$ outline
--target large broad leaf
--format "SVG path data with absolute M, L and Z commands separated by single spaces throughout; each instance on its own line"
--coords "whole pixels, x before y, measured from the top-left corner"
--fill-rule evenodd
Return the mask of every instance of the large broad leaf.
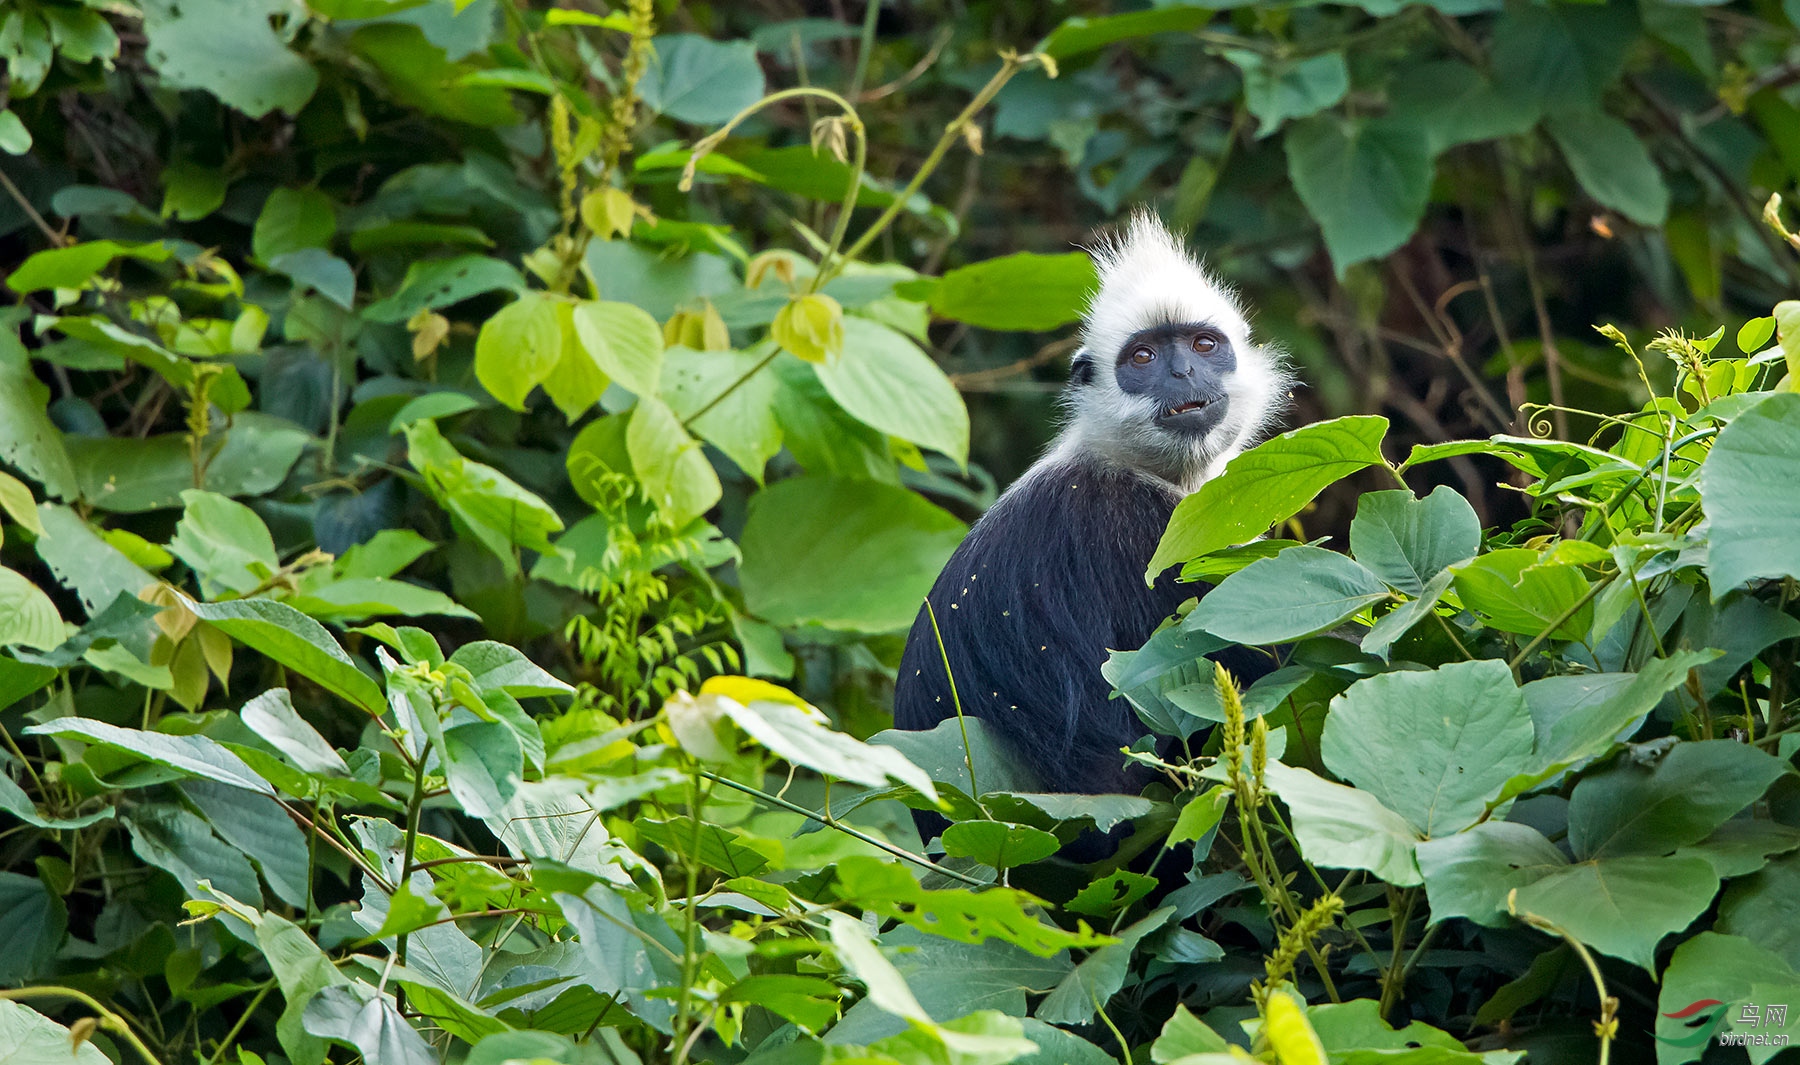
M 968 413 L 958 392 L 945 374 L 915 342 L 897 330 L 865 318 L 847 315 L 844 320 L 844 351 L 839 355 L 813 367 L 828 393 L 852 416 L 879 431 L 941 452 L 966 465 L 969 430 Z
M 657 394 L 663 354 L 663 337 L 657 322 L 650 314 L 633 304 L 613 301 L 583 301 L 575 306 L 572 313 L 574 329 L 579 340 L 602 370 L 613 380 L 641 397 Z
M 1546 918 L 1588 946 L 1654 971 L 1654 949 L 1665 935 L 1683 930 L 1708 907 L 1719 886 L 1719 877 L 1707 861 L 1698 857 L 1656 857 L 1630 856 L 1575 863 L 1518 889 L 1514 899 L 1518 912 Z
M 575 692 L 571 686 L 548 673 L 513 647 L 493 641 L 483 640 L 465 644 L 453 653 L 448 661 L 467 669 L 472 674 L 474 686 L 481 692 L 502 691 L 516 697 L 569 695 Z
M 716 472 L 699 444 L 664 401 L 653 394 L 640 397 L 627 425 L 626 444 L 630 461 L 646 495 L 675 527 L 681 527 L 704 514 L 721 498 L 722 488 Z
M 1508 780 L 1530 764 L 1534 740 L 1533 723 L 1525 701 L 1505 664 L 1494 659 L 1450 664 L 1433 671 L 1385 673 L 1360 681 L 1334 700 L 1319 745 L 1325 766 L 1406 818 L 1422 836 L 1445 836 L 1477 822 Z
M 1444 61 L 1402 65 L 1390 87 L 1390 116 L 1424 130 L 1433 155 L 1457 145 L 1523 134 L 1535 125 L 1541 112 L 1539 103 L 1501 90 L 1491 79 L 1466 62 Z
M 1561 851 L 1537 830 L 1525 825 L 1502 821 L 1486 821 L 1466 831 L 1419 843 L 1415 854 L 1424 880 L 1433 921 L 1462 916 L 1486 926 L 1499 927 L 1509 922 L 1505 905 L 1509 892 L 1567 867 L 1568 861 Z
M 1532 770 L 1508 781 L 1500 798 L 1522 794 L 1567 769 L 1576 767 L 1604 753 L 1647 715 L 1667 693 L 1685 683 L 1691 670 L 1711 659 L 1713 652 L 1677 651 L 1668 658 L 1651 660 L 1637 673 L 1570 674 L 1537 680 L 1521 688 L 1531 712 L 1536 737 Z
M 954 786 L 970 796 L 1003 792 L 1015 794 L 1035 793 L 1040 785 L 1025 768 L 1014 760 L 1004 745 L 980 718 L 968 718 L 960 722 L 953 718 L 940 722 L 928 731 L 885 730 L 870 738 L 870 744 L 890 746 L 900 751 L 910 763 L 921 768 L 932 781 Z M 1032 794 L 1032 800 L 1048 797 Z
M 62 643 L 64 638 L 64 623 L 52 600 L 30 580 L 13 570 L 0 566 L 0 645 L 18 645 L 40 650 L 48 650 Z
M 1066 951 L 1042 958 L 994 938 L 982 943 L 963 943 L 930 934 L 905 925 L 882 935 L 881 942 L 891 952 L 891 961 L 924 1011 L 936 1020 L 949 1020 L 979 1009 L 994 1009 L 1014 1015 L 1024 1014 L 1027 993 L 1049 991 L 1073 968 Z M 872 1003 L 853 1006 L 825 1038 L 828 1043 L 864 1044 L 906 1030 L 905 1021 L 883 1012 Z
M 261 589 L 280 566 L 273 539 L 261 518 L 248 507 L 215 493 L 189 489 L 180 494 L 186 508 L 167 549 L 187 564 L 209 585 L 244 595 Z
M 1700 473 L 1700 492 L 1709 522 L 1707 563 L 1714 600 L 1754 578 L 1800 577 L 1800 494 L 1791 489 L 1800 482 L 1800 394 L 1780 393 L 1769 397 L 1738 416 L 1719 435 Z
M 678 347 L 664 353 L 660 384 L 662 397 L 691 430 L 725 454 L 760 485 L 767 463 L 782 447 L 782 432 L 776 409 L 778 385 L 776 370 L 760 365 L 762 358 L 755 352 L 699 351 Z
M 46 533 L 36 544 L 39 555 L 62 584 L 76 592 L 90 616 L 98 614 L 117 600 L 121 595 L 136 599 L 141 592 L 157 583 L 156 578 L 102 538 L 72 510 L 66 507 L 45 504 L 38 512 Z
M 1175 912 L 1174 907 L 1164 907 L 1153 912 L 1117 933 L 1118 942 L 1101 947 L 1079 963 L 1037 1007 L 1037 1019 L 1054 1024 L 1082 1024 L 1092 1020 L 1097 1009 L 1103 1009 L 1117 991 L 1121 988 L 1128 973 L 1133 950 L 1143 937 L 1161 928 Z
M 103 269 L 119 258 L 126 257 L 162 262 L 170 257 L 170 250 L 162 243 L 128 244 L 110 240 L 97 240 L 51 248 L 33 254 L 7 276 L 8 287 L 21 294 L 48 288 L 81 288 Z
M 787 693 L 772 685 L 744 678 L 714 677 L 701 686 L 700 699 L 713 699 L 719 711 L 757 742 L 791 763 L 831 776 L 872 787 L 886 787 L 891 780 L 906 784 L 934 801 L 937 795 L 930 776 L 893 747 L 867 744 L 830 727 L 820 712 L 809 706 L 797 705 Z
M 1679 742 L 1651 769 L 1627 760 L 1605 772 L 1584 777 L 1571 794 L 1568 815 L 1570 845 L 1579 858 L 1666 854 L 1674 848 L 1700 842 L 1727 820 L 1760 797 L 1773 781 L 1791 771 L 1784 761 L 1757 748 L 1729 740 Z
M 1789 854 L 1768 863 L 1755 873 L 1733 880 L 1720 902 L 1716 931 L 1753 938 L 1761 947 L 1778 955 L 1789 965 L 1800 965 L 1800 854 Z
M 1465 498 L 1442 484 L 1422 500 L 1403 490 L 1364 493 L 1359 499 L 1349 535 L 1352 556 L 1392 587 L 1414 597 L 1420 596 L 1429 581 L 1450 566 L 1475 556 L 1482 539 L 1479 519 Z
M 69 1030 L 25 1006 L 13 1001 L 0 1001 L 0 1065 L 110 1065 L 110 1060 L 89 1040 L 76 1041 Z
M 1746 1003 L 1761 1007 L 1770 1003 L 1790 1005 L 1800 997 L 1800 978 L 1789 962 L 1767 950 L 1759 932 L 1743 937 L 1704 930 L 1676 947 L 1661 977 L 1655 1024 L 1657 1065 L 1679 1065 L 1700 1060 L 1719 1032 L 1736 1021 L 1736 1030 L 1760 1029 L 1763 1035 L 1776 1035 L 1759 1013 L 1754 1023 L 1740 1022 L 1740 1007 Z M 1787 1047 L 1771 1043 L 1746 1046 L 1750 1062 L 1759 1065 L 1783 1053 Z M 1800 1016 L 1795 1016 L 1777 1029 L 1800 1022 Z
M 1501 92 L 1543 110 L 1560 110 L 1594 106 L 1607 86 L 1619 75 L 1627 48 L 1637 35 L 1635 14 L 1628 9 L 1597 6 L 1585 9 L 1534 7 L 1514 7 L 1496 22 L 1490 59 Z
M 1384 462 L 1379 447 L 1389 423 L 1380 416 L 1351 416 L 1313 424 L 1279 435 L 1232 459 L 1224 471 L 1179 503 L 1145 573 L 1148 585 L 1169 566 L 1252 539 L 1299 511 L 1326 486 L 1361 469 Z
M 1263 137 L 1275 132 L 1286 120 L 1310 116 L 1335 105 L 1347 94 L 1350 83 L 1348 67 L 1341 51 L 1329 51 L 1298 59 L 1270 58 L 1256 52 L 1232 49 L 1224 54 L 1243 72 L 1245 107 L 1259 120 L 1258 136 Z
M 1296 837 L 1307 860 L 1322 866 L 1368 870 L 1389 883 L 1399 886 L 1417 885 L 1423 881 L 1413 852 L 1421 836 L 1406 820 L 1366 792 L 1330 782 L 1306 770 L 1269 761 L 1266 771 L 1266 782 L 1289 808 Z
M 0 872 L 0 942 L 6 943 L 7 949 L 0 957 L 0 980 L 13 986 L 40 977 L 55 957 L 67 930 L 67 911 L 61 897 L 53 893 L 39 877 Z M 0 1043 L 0 1063 L 7 1060 Z
M 318 76 L 309 62 L 288 49 L 272 24 L 272 16 L 289 13 L 286 0 L 148 0 L 143 6 L 148 60 L 168 87 L 202 89 L 248 115 L 259 118 L 277 108 L 296 115 L 316 91 Z
M 720 124 L 754 103 L 764 94 L 764 78 L 754 44 L 748 41 L 717 42 L 694 34 L 658 35 L 654 41 L 654 55 L 650 70 L 638 87 L 644 103 L 653 110 L 682 121 L 699 124 Z
M 561 519 L 545 501 L 493 467 L 463 458 L 427 418 L 405 425 L 409 461 L 424 475 L 427 487 L 435 499 L 511 573 L 519 571 L 514 546 L 552 555 L 557 553 L 548 536 L 564 528 Z
M 337 229 L 336 208 L 330 197 L 315 188 L 277 188 L 269 194 L 253 227 L 252 246 L 255 257 L 265 263 L 297 251 L 325 248 Z
M 239 712 L 243 723 L 284 755 L 290 763 L 305 772 L 342 777 L 349 777 L 349 769 L 343 759 L 308 722 L 301 718 L 293 706 L 287 688 L 274 688 L 246 702 Z
M 1630 220 L 1646 226 L 1660 226 L 1668 216 L 1670 192 L 1644 144 L 1627 124 L 1595 108 L 1561 112 L 1551 115 L 1544 124 L 1585 191 L 1602 205 L 1618 211 Z
M 255 868 L 238 849 L 220 840 L 201 817 L 174 803 L 148 803 L 134 807 L 121 819 L 130 833 L 132 850 L 139 859 L 172 875 L 187 898 L 206 899 L 210 894 L 199 885 L 204 881 L 223 894 L 260 906 L 262 891 Z
M 71 437 L 66 442 L 83 498 L 97 508 L 114 512 L 139 512 L 178 506 L 182 491 L 195 488 L 192 453 L 185 433 L 166 433 L 143 439 Z M 313 437 L 284 419 L 253 411 L 244 411 L 235 415 L 229 428 L 218 429 L 203 442 L 203 454 L 210 456 L 202 488 L 228 496 L 253 496 L 270 492 L 282 482 Z
M 362 1055 L 365 1061 L 382 1065 L 436 1065 L 439 1056 L 387 999 L 375 993 L 375 989 L 362 984 L 331 985 L 315 993 L 304 1008 L 303 1023 L 307 1032 L 317 1037 L 349 1045 Z
M 171 735 L 126 728 L 86 718 L 66 717 L 24 729 L 27 735 L 44 735 L 113 747 L 176 770 L 185 775 L 195 776 L 270 796 L 274 795 L 273 789 L 234 753 L 204 735 Z
M 1084 252 L 1050 255 L 1022 252 L 953 269 L 935 282 L 921 283 L 932 311 L 939 316 L 989 329 L 1023 331 L 1047 331 L 1079 319 L 1098 282 L 1093 262 Z
M 1459 567 L 1453 582 L 1464 605 L 1484 615 L 1492 628 L 1531 637 L 1545 634 L 1549 639 L 1574 640 L 1584 637 L 1593 623 L 1593 602 L 1582 603 L 1592 586 L 1576 564 L 1541 562 L 1539 552 L 1526 548 L 1509 548 L 1487 552 Z
M 933 580 L 967 531 L 960 521 L 911 492 L 882 484 L 834 478 L 803 477 L 774 484 L 752 496 L 742 539 L 744 558 L 739 571 L 747 608 L 756 615 L 780 625 L 811 624 L 863 632 L 894 632 L 910 624 Z
M 32 373 L 27 352 L 18 337 L 18 328 L 29 312 L 23 305 L 0 311 L 0 458 L 42 485 L 49 495 L 65 500 L 73 498 L 77 490 L 75 475 L 60 433 L 45 412 L 50 390 Z
M 363 317 L 371 321 L 395 323 L 405 321 L 421 310 L 445 307 L 476 295 L 496 290 L 522 292 L 526 289 L 526 283 L 518 271 L 505 261 L 474 254 L 467 254 L 444 259 L 417 261 L 410 264 L 400 288 L 392 295 L 371 304 L 362 311 Z
M 1341 274 L 1349 265 L 1388 254 L 1410 238 L 1423 214 L 1432 179 L 1433 163 L 1428 138 L 1415 127 L 1384 119 L 1351 119 L 1329 114 L 1304 119 L 1289 127 L 1285 140 L 1289 173 L 1300 199 L 1320 225 L 1335 268 Z
M 1227 578 L 1204 597 L 1184 622 L 1184 627 L 1203 630 L 1230 642 L 1254 645 L 1270 645 L 1291 641 L 1329 629 L 1374 603 L 1389 598 L 1390 592 L 1372 572 L 1344 555 L 1314 546 L 1291 547 L 1273 558 L 1260 560 Z
M 380 715 L 387 709 L 380 685 L 360 670 L 328 631 L 311 619 L 288 605 L 264 599 L 248 599 L 206 604 L 190 601 L 184 603 L 191 612 L 247 645 L 372 714 Z
M 564 334 L 559 322 L 557 300 L 543 293 L 527 292 L 492 316 L 482 325 L 476 341 L 474 367 L 477 378 L 489 393 L 513 410 L 523 410 L 526 396 L 553 371 L 561 358 Z
M 289 905 L 303 909 L 307 903 L 311 870 L 306 838 L 278 802 L 270 797 L 246 795 L 240 790 L 202 780 L 188 780 L 181 785 L 182 792 L 213 828 L 214 833 L 251 859 L 274 894 Z

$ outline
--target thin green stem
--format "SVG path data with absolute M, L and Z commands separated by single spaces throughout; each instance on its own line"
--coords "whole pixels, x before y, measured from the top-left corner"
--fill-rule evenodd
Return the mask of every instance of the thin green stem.
M 208 1059 L 206 1065 L 218 1065 L 226 1051 L 230 1048 L 265 997 L 275 988 L 276 982 L 272 980 L 265 983 L 244 1009 L 241 1015 Z
M 859 100 L 864 87 L 870 58 L 873 48 L 880 8 L 880 0 L 869 0 L 866 6 L 861 32 L 857 57 L 847 96 L 852 100 Z
M 911 863 L 977 888 L 990 886 L 986 882 L 957 870 L 949 868 L 856 829 L 828 815 L 822 815 L 762 790 L 702 769 L 702 774 L 715 782 L 742 792 L 836 830 Z
M 952 697 L 954 710 L 960 727 L 966 766 L 969 775 L 970 797 L 978 797 L 980 792 L 977 784 L 966 720 L 951 666 L 933 605 L 927 596 L 925 600 L 925 607 L 941 657 Z
M 59 985 L 47 985 L 0 990 L 0 1000 L 21 1000 L 35 998 L 64 998 L 76 1000 L 99 1014 L 99 1025 L 109 1032 L 122 1038 L 150 1065 L 162 1065 L 158 1058 L 120 1016 L 83 991 Z

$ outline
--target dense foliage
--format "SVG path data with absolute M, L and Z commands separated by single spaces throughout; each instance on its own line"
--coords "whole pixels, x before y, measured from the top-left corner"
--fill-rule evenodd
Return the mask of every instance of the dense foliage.
M 0 256 L 12 301 L 0 329 L 0 1062 L 759 1062 L 1449 1062 L 1697 1060 L 1720 1031 L 1763 1036 L 1760 1063 L 1800 1024 L 1800 798 L 1794 659 L 1800 644 L 1800 303 L 1800 248 L 1771 197 L 1800 177 L 1796 28 L 1776 5 L 1429 3 L 1080 11 L 1006 2 L 854 8 L 832 19 L 767 8 L 443 0 L 13 0 L 0 8 Z M 1308 381 L 1293 430 L 1244 455 L 1177 510 L 1156 557 L 1215 590 L 1105 672 L 1146 724 L 1142 796 L 1042 795 L 973 719 L 915 735 L 881 731 L 898 636 L 971 518 L 1032 455 L 1094 269 L 1069 243 L 1139 200 L 1156 203 L 1247 296 Z M 1230 642 L 1268 648 L 1280 668 L 1242 689 L 1203 656 Z M 1056 853 L 1083 831 L 1115 831 L 1118 853 L 1083 866 Z M 917 838 L 908 805 L 954 821 L 937 844 Z

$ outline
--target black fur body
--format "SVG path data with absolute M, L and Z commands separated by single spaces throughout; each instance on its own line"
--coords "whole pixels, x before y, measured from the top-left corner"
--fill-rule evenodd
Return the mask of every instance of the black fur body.
M 909 634 L 897 676 L 894 717 L 897 729 L 927 730 L 956 713 L 944 662 L 946 653 L 964 714 L 982 719 L 1035 774 L 1046 792 L 1136 793 L 1145 775 L 1128 772 L 1121 750 L 1149 732 L 1124 698 L 1114 698 L 1100 670 L 1110 651 L 1138 649 L 1183 600 L 1205 593 L 1207 584 L 1177 584 L 1172 570 L 1148 588 L 1143 574 L 1181 493 L 1171 483 L 1095 457 L 1059 461 L 1054 456 L 1037 465 L 979 520 L 945 567 L 928 596 L 942 635 L 942 651 L 923 607 Z M 1232 649 L 1246 661 L 1228 661 L 1234 672 L 1263 673 L 1247 651 Z

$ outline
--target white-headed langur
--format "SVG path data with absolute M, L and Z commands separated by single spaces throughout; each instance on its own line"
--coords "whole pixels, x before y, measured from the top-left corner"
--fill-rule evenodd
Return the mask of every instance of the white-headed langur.
M 1110 650 L 1138 649 L 1185 599 L 1204 593 L 1208 586 L 1177 583 L 1173 569 L 1147 588 L 1144 572 L 1176 504 L 1267 432 L 1285 406 L 1290 380 L 1279 353 L 1256 344 L 1238 303 L 1152 215 L 1139 214 L 1119 233 L 1094 247 L 1101 284 L 1086 313 L 1065 399 L 1066 423 L 1052 446 L 975 524 L 929 592 L 943 648 L 924 609 L 912 626 L 899 668 L 895 698 L 895 727 L 921 731 L 956 715 L 945 657 L 964 713 L 983 720 L 1048 792 L 1135 793 L 1146 778 L 1129 772 L 1122 751 L 1148 732 L 1125 699 L 1114 697 L 1100 670 Z M 1270 669 L 1264 656 L 1235 648 L 1221 654 L 1243 683 Z

